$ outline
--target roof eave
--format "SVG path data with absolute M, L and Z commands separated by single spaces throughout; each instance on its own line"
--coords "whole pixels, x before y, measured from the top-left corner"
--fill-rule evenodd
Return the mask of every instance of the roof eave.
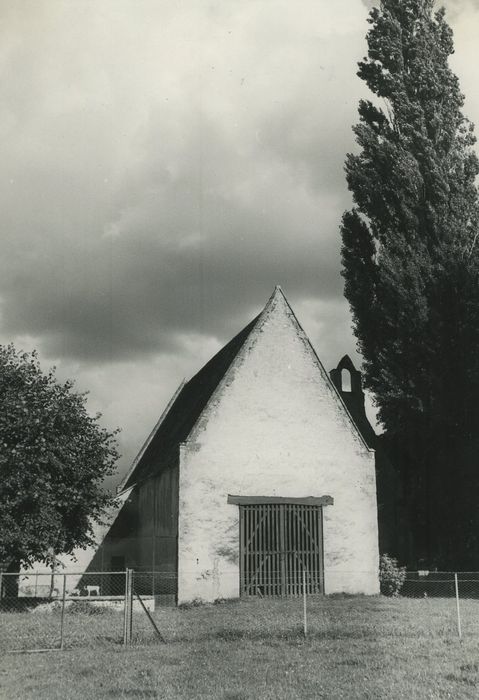
M 129 483 L 146 451 L 157 433 L 175 401 L 186 384 L 186 380 L 183 379 L 169 401 L 159 419 L 143 444 L 133 462 L 130 468 L 118 486 L 117 490 L 118 496 L 135 485 L 135 482 Z

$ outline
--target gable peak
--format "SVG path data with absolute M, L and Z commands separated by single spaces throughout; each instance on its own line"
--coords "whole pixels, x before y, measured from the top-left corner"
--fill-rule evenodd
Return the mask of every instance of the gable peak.
M 263 314 L 267 313 L 270 309 L 279 305 L 283 305 L 291 310 L 289 303 L 280 285 L 275 285 L 274 289 L 265 306 L 263 310 Z
M 268 301 L 268 303 L 276 299 L 280 298 L 285 299 L 285 296 L 283 291 L 280 285 L 275 285 L 273 292 L 270 297 Z

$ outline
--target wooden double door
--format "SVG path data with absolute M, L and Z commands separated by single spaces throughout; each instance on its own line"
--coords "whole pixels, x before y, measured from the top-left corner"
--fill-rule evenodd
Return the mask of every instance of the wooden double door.
M 241 595 L 280 596 L 302 594 L 304 583 L 308 594 L 323 593 L 323 556 L 322 507 L 317 505 L 305 505 L 294 503 L 264 503 L 262 504 L 240 505 L 240 579 Z

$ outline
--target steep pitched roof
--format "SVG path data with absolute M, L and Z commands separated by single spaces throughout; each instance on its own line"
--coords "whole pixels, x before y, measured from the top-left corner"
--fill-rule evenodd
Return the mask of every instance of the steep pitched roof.
M 159 464 L 164 467 L 170 465 L 177 457 L 178 448 L 179 444 L 185 441 L 221 380 L 239 352 L 259 318 L 258 315 L 231 340 L 210 360 L 203 367 L 194 377 L 180 387 L 170 404 L 152 433 L 146 442 L 122 486 L 122 490 L 130 487 L 134 484 L 147 478 L 157 471 Z
M 230 341 L 189 381 L 181 385 L 144 445 L 121 486 L 122 491 L 156 474 L 164 468 L 173 464 L 178 459 L 179 445 L 187 440 L 201 416 L 208 403 L 221 382 L 238 357 L 247 340 L 262 323 L 268 312 L 279 296 L 286 305 L 296 326 L 309 346 L 327 382 L 351 420 L 352 425 L 365 447 L 369 449 L 360 431 L 357 427 L 334 384 L 322 365 L 314 349 L 295 316 L 280 287 L 277 286 L 261 313 L 257 316 Z

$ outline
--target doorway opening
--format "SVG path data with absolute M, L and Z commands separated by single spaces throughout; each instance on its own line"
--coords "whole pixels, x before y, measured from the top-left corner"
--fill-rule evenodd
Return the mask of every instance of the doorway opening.
M 303 571 L 307 594 L 318 594 L 324 592 L 323 556 L 323 528 L 322 505 L 296 502 L 282 502 L 282 498 L 280 502 L 252 503 L 239 503 L 240 527 L 240 595 L 283 596 L 303 594 Z M 324 499 L 303 499 L 307 501 L 315 500 L 324 502 Z M 326 497 L 328 503 L 332 503 L 331 497 Z

